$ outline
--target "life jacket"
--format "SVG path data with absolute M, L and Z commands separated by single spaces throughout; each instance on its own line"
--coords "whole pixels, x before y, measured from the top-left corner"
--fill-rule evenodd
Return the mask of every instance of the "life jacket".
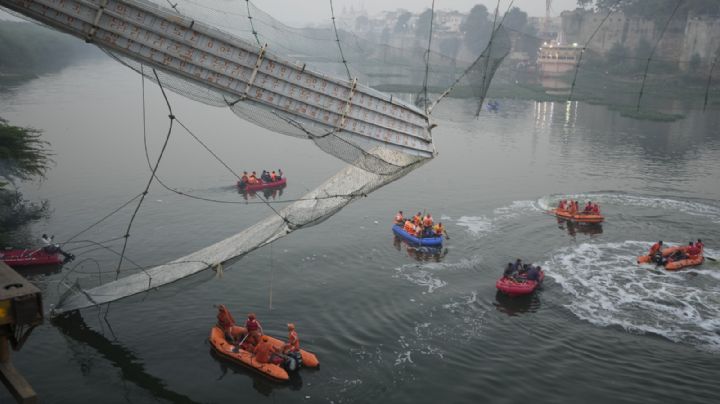
M 657 254 L 661 249 L 661 245 L 658 243 L 656 243 L 651 246 L 651 247 L 648 255 L 653 256 Z
M 704 249 L 704 244 L 701 242 L 696 242 L 695 245 L 697 247 L 700 249 L 700 253 L 703 253 Z
M 598 204 L 594 204 L 592 207 L 592 213 L 597 214 L 599 214 L 600 213 L 599 206 Z
M 298 336 L 295 330 L 293 330 L 289 332 L 288 339 L 288 344 L 290 347 L 290 351 L 292 351 L 296 352 L 300 350 L 299 345 L 300 347 L 300 344 Z
M 250 332 L 255 331 L 259 329 L 259 324 L 256 319 L 251 320 L 249 319 L 248 318 L 245 325 L 249 333 Z
M 417 225 L 419 225 L 422 221 L 420 215 L 415 215 L 413 218 L 413 223 Z
M 413 233 L 412 232 L 414 228 L 413 224 L 410 220 L 406 220 L 404 226 L 404 230 L 409 233 Z
M 275 172 L 273 172 L 270 174 L 270 178 L 272 182 L 275 182 L 277 180 L 277 176 L 276 176 Z
M 435 234 L 440 236 L 441 235 L 443 234 L 444 228 L 442 225 L 438 224 L 439 225 L 435 225 L 433 231 L 434 229 Z
M 218 322 L 217 324 L 222 330 L 226 331 L 236 324 L 235 320 L 231 314 L 224 305 L 218 305 L 218 311 L 217 318 Z
M 423 220 L 423 225 L 426 227 L 430 227 L 433 225 L 433 221 L 431 217 L 430 216 L 426 216 Z
M 248 177 L 247 175 L 243 175 L 241 178 L 241 182 L 246 183 L 248 182 Z
M 688 247 L 686 251 L 689 256 L 695 258 L 693 257 L 697 257 L 702 251 L 697 245 L 692 246 Z
M 266 342 L 261 340 L 255 348 L 255 360 L 262 363 L 269 363 L 272 352 L 272 345 L 269 340 Z

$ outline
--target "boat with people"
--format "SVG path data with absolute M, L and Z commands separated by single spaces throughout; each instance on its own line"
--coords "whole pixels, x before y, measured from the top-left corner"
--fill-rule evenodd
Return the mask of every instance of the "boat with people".
M 443 236 L 427 237 L 418 237 L 405 231 L 401 226 L 397 225 L 393 225 L 392 229 L 395 234 L 403 239 L 412 245 L 427 246 L 425 247 L 441 246 L 443 242 Z
M 604 221 L 604 217 L 600 212 L 599 205 L 590 201 L 586 204 L 582 210 L 579 207 L 579 202 L 575 200 L 561 200 L 556 208 L 549 210 L 549 212 L 559 218 L 580 223 L 600 223 Z
M 278 172 L 264 170 L 259 177 L 254 170 L 250 175 L 246 170 L 240 179 L 237 183 L 238 189 L 245 191 L 256 191 L 264 189 L 284 187 L 287 183 L 287 178 L 283 176 L 282 170 L 278 169 Z
M 11 267 L 37 266 L 52 265 L 58 265 L 64 262 L 63 256 L 58 252 L 48 252 L 46 249 L 42 248 L 28 249 L 19 249 L 7 248 L 4 250 L 0 251 L 0 260 Z
M 222 358 L 244 366 L 261 374 L 273 380 L 282 382 L 290 380 L 290 373 L 297 371 L 301 367 L 318 368 L 320 364 L 316 355 L 300 348 L 294 324 L 288 324 L 289 336 L 287 343 L 262 333 L 262 328 L 252 312 L 249 316 L 245 327 L 238 326 L 230 313 L 224 305 L 218 305 L 218 323 L 211 328 L 208 340 L 213 350 Z
M 517 259 L 515 263 L 509 263 L 504 272 L 502 277 L 496 281 L 496 288 L 500 291 L 512 297 L 526 295 L 533 293 L 543 282 L 545 274 L 541 267 L 530 264 L 523 264 L 521 259 Z
M 405 218 L 403 212 L 399 211 L 395 217 L 392 229 L 395 234 L 411 244 L 417 246 L 427 246 L 425 247 L 441 246 L 443 242 L 443 235 L 449 238 L 442 222 L 435 223 L 430 213 L 423 214 L 419 212 L 411 218 Z
M 654 263 L 658 266 L 662 266 L 667 270 L 673 271 L 689 267 L 701 265 L 704 261 L 704 244 L 700 238 L 695 242 L 689 242 L 688 245 L 680 245 L 663 248 L 664 244 L 663 241 L 659 241 L 651 246 L 648 254 L 637 257 L 638 264 L 649 263 Z

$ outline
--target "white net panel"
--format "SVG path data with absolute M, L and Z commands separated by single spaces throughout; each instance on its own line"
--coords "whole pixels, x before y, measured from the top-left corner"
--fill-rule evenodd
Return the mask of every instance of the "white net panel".
M 275 132 L 310 139 L 322 150 L 351 164 L 313 191 L 264 220 L 234 236 L 167 264 L 127 275 L 109 283 L 85 288 L 82 277 L 68 273 L 61 283 L 68 288 L 54 309 L 58 313 L 106 303 L 149 290 L 233 260 L 297 229 L 321 222 L 355 199 L 403 176 L 435 155 L 428 110 L 428 89 L 437 93 L 463 92 L 466 97 L 475 99 L 479 110 L 493 74 L 509 50 L 509 41 L 501 27 L 495 30 L 485 51 L 471 63 L 465 63 L 424 48 L 419 44 L 397 47 L 378 44 L 334 27 L 295 29 L 282 24 L 247 1 L 198 1 L 180 0 L 176 3 L 154 0 L 0 0 L 0 4 L 20 14 L 95 44 L 121 63 L 172 91 L 199 102 L 218 107 L 228 107 L 240 117 Z M 386 94 L 369 87 L 389 79 L 395 84 L 397 94 Z M 423 83 L 422 101 L 410 102 L 418 83 Z M 360 74 L 365 67 L 370 74 Z

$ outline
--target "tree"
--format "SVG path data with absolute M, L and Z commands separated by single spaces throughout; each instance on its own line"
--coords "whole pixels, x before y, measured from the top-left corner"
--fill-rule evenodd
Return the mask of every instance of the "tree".
M 398 19 L 395 25 L 394 30 L 395 33 L 403 33 L 407 31 L 408 27 L 408 23 L 411 17 L 412 17 L 411 13 L 407 12 L 408 11 L 403 11 L 398 17 Z
M 506 27 L 515 30 L 523 32 L 527 24 L 527 19 L 528 15 L 519 8 L 514 6 L 504 17 L 503 24 Z
M 467 47 L 472 51 L 474 55 L 479 55 L 486 46 L 491 34 L 492 25 L 489 19 L 489 14 L 487 8 L 483 5 L 475 5 L 472 9 L 460 28 L 464 35 L 464 40 Z
M 431 25 L 433 14 L 432 10 L 427 9 L 421 13 L 418 18 L 415 29 L 416 36 L 422 38 L 427 38 L 430 33 Z
M 677 5 L 677 0 L 577 0 L 577 4 L 582 7 L 594 6 L 598 10 L 607 10 L 620 11 L 629 16 L 660 20 L 667 20 Z M 686 19 L 688 14 L 705 15 L 715 16 L 720 14 L 720 1 L 714 0 L 694 0 L 690 1 L 683 1 L 680 5 L 674 17 L 680 20 Z

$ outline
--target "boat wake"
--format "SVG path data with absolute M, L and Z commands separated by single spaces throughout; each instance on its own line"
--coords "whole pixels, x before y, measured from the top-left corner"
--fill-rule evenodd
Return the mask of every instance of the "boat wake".
M 573 199 L 583 201 L 591 200 L 596 203 L 623 206 L 632 206 L 636 207 L 677 211 L 693 216 L 701 217 L 709 219 L 714 223 L 720 224 L 720 206 L 716 206 L 700 202 L 659 197 L 654 197 L 635 195 L 620 193 L 605 192 L 603 193 L 593 193 L 543 196 L 536 202 L 542 210 L 548 210 L 553 208 L 560 199 Z
M 437 289 L 447 286 L 447 282 L 437 277 L 437 274 L 451 270 L 474 268 L 481 263 L 481 257 L 472 257 L 468 259 L 462 259 L 457 262 L 428 262 L 408 264 L 395 268 L 395 278 L 402 278 L 407 280 L 416 285 L 421 286 L 428 289 L 423 294 L 428 293 L 432 293 Z
M 720 277 L 716 272 L 715 266 L 708 262 L 699 267 L 688 271 L 668 272 L 649 265 L 640 266 L 635 263 L 638 252 L 646 250 L 652 243 L 637 241 L 626 241 L 617 243 L 593 244 L 585 243 L 557 250 L 543 266 L 547 268 L 547 274 L 561 285 L 570 300 L 565 306 L 579 318 L 600 326 L 618 326 L 630 332 L 657 334 L 677 343 L 685 343 L 715 352 L 720 352 Z M 718 252 L 707 250 L 708 256 L 716 256 Z

